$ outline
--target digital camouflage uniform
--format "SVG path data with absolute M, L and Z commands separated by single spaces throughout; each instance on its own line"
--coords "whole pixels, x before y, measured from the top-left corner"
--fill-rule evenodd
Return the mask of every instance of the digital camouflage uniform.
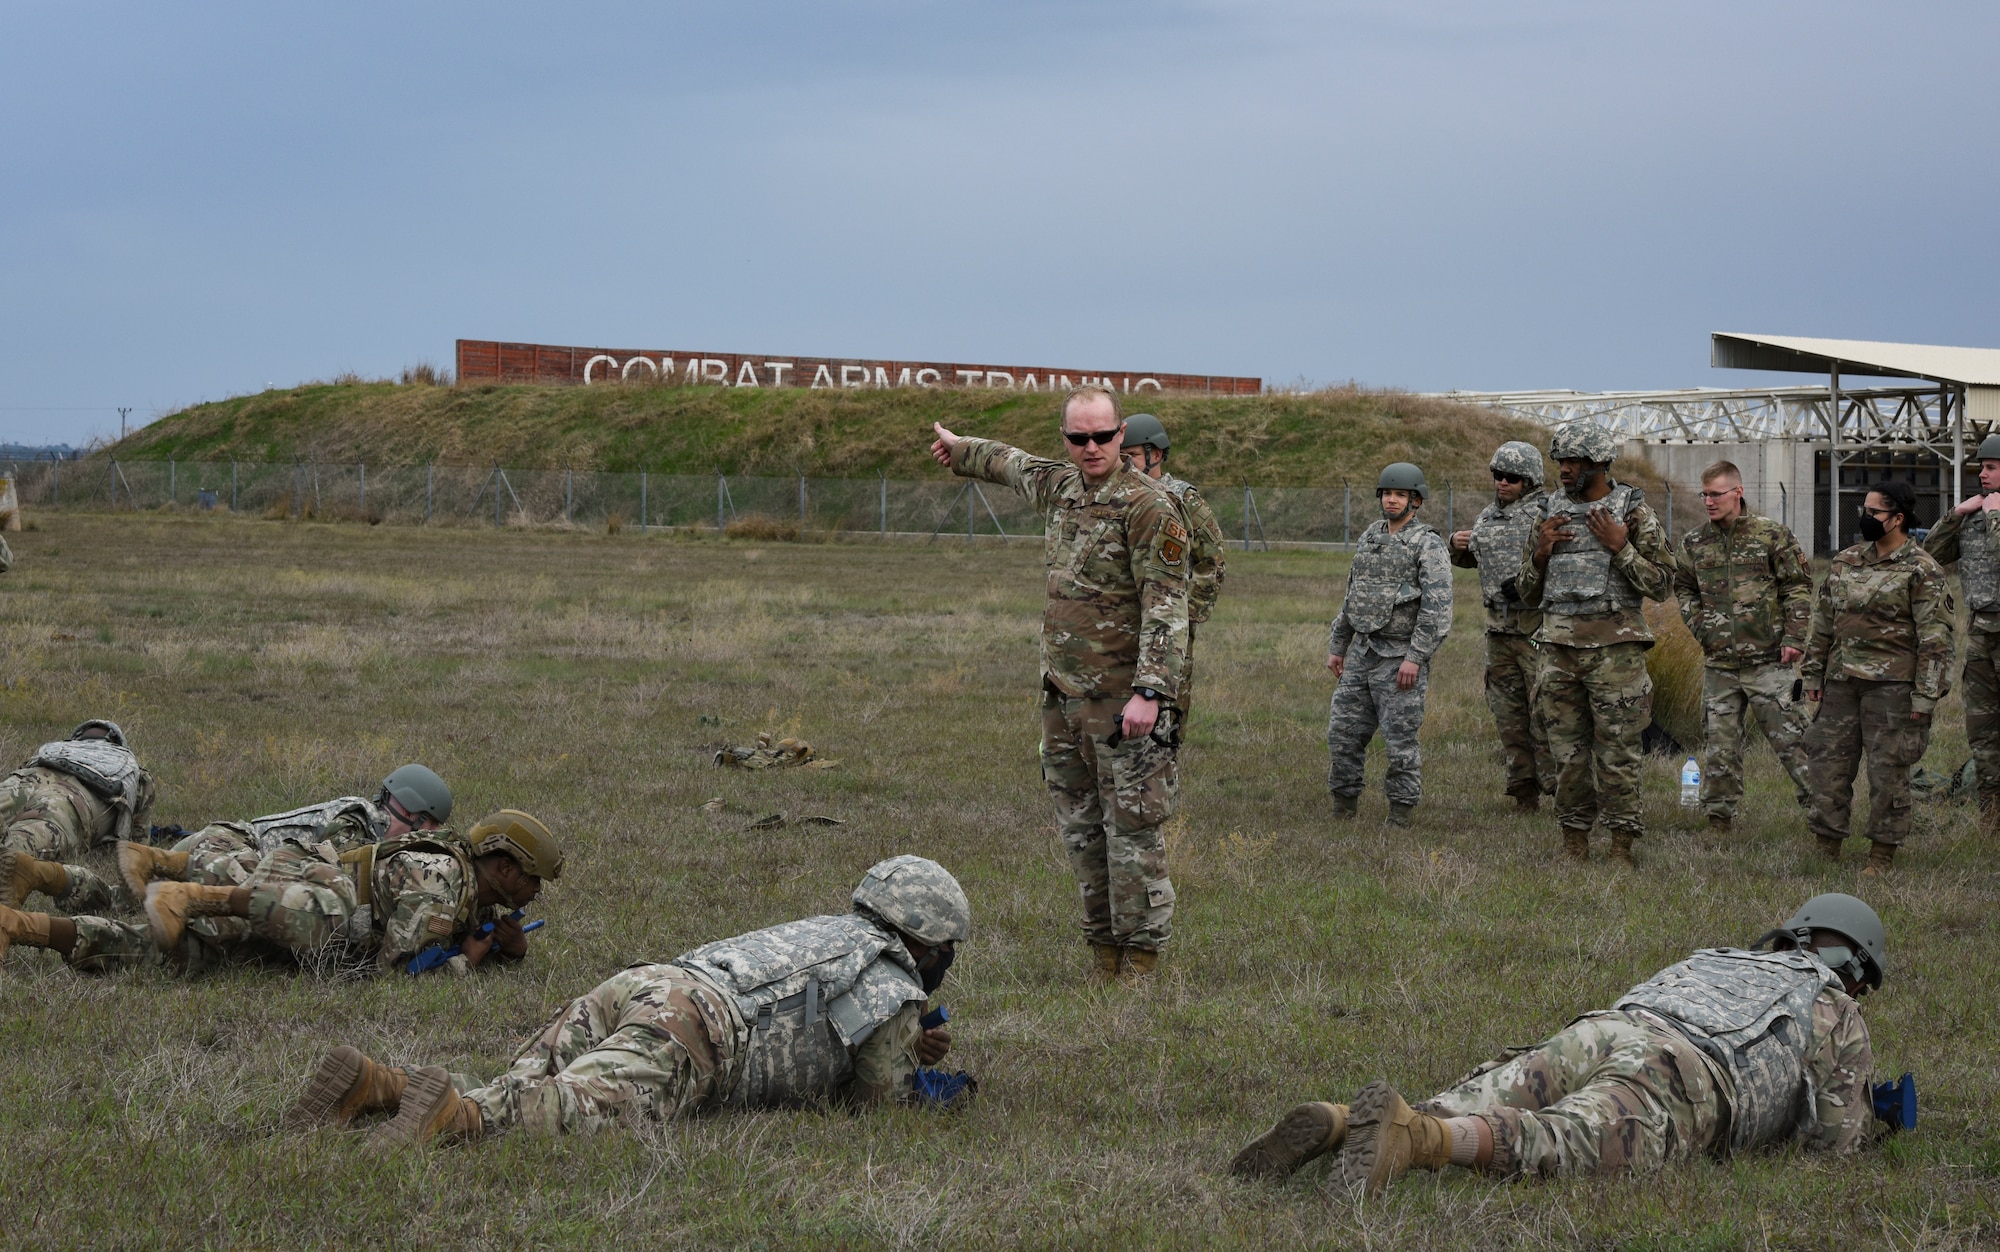
M 1860 1148 L 1872 1129 L 1873 1048 L 1858 1005 L 1822 966 L 1797 981 L 1763 979 L 1775 957 L 1797 967 L 1809 963 L 1799 954 L 1744 953 L 1725 949 L 1700 953 L 1628 992 L 1613 1010 L 1588 1013 L 1539 1046 L 1505 1051 L 1417 1109 L 1441 1117 L 1481 1116 L 1493 1134 L 1493 1169 L 1496 1173 L 1553 1176 L 1653 1170 L 1671 1162 L 1797 1141 L 1806 1150 L 1846 1153 Z M 1749 991 L 1727 973 L 1730 963 L 1754 963 Z M 1803 1031 L 1771 1030 L 1772 1020 L 1805 1018 Z M 1729 1063 L 1730 1056 L 1748 1056 L 1758 1064 Z M 1727 1046 L 1755 1039 L 1753 1050 Z M 1733 1032 L 1714 1027 L 1745 1023 Z M 1784 1044 L 1799 1037 L 1797 1051 Z
M 952 455 L 954 473 L 1012 487 L 1046 517 L 1047 602 L 1041 636 L 1042 708 L 1041 764 L 1082 899 L 1085 937 L 1098 945 L 1155 949 L 1168 942 L 1175 900 L 1160 827 L 1171 816 L 1178 789 L 1176 762 L 1182 719 L 1177 706 L 1187 643 L 1187 582 L 1192 540 L 1171 498 L 1143 475 L 1122 467 L 1093 489 L 1069 463 L 1042 459 L 993 440 L 960 438 Z M 1161 694 L 1159 722 L 1149 737 L 1125 739 L 1118 720 L 1123 707 L 1138 686 Z
M 1637 488 L 1614 482 L 1611 494 L 1591 503 L 1573 499 L 1563 491 L 1548 496 L 1548 514 L 1561 517 L 1576 537 L 1558 544 L 1545 570 L 1535 567 L 1531 545 L 1516 577 L 1522 603 L 1543 608 L 1543 620 L 1536 634 L 1542 657 L 1541 683 L 1537 696 L 1557 773 L 1556 814 L 1565 831 L 1587 832 L 1599 821 L 1612 833 L 1637 838 L 1645 834 L 1641 809 L 1642 735 L 1651 720 L 1651 684 L 1644 658 L 1654 639 L 1642 609 L 1643 600 L 1668 598 L 1676 563 L 1662 525 Z M 1600 505 L 1609 506 L 1629 526 L 1627 544 L 1608 554 L 1583 521 L 1585 512 Z
M 1867 541 L 1837 553 L 1815 597 L 1801 672 L 1806 689 L 1820 692 L 1819 708 L 1805 738 L 1810 784 L 1809 829 L 1822 839 L 1843 840 L 1849 836 L 1853 782 L 1866 750 L 1871 811 L 1865 833 L 1875 843 L 1898 846 L 1908 834 L 1912 815 L 1909 769 L 1920 761 L 1928 745 L 1931 719 L 1912 720 L 1913 711 L 1929 715 L 1948 690 L 1956 610 L 1948 579 L 1937 562 L 1920 544 L 1909 540 L 1885 558 Z
M 1933 528 L 1923 546 L 1942 567 L 1957 563 L 1961 589 L 1969 616 L 1961 680 L 1966 736 L 1975 768 L 1981 811 L 1990 815 L 2000 808 L 2000 527 L 1993 512 L 1983 508 L 1969 517 L 1951 511 Z
M 1452 579 L 1447 544 L 1435 529 L 1413 517 L 1393 534 L 1385 518 L 1374 521 L 1358 540 L 1342 605 L 1330 624 L 1329 654 L 1346 660 L 1331 701 L 1328 730 L 1330 793 L 1344 797 L 1358 796 L 1364 785 L 1363 774 L 1367 745 L 1379 729 L 1388 755 L 1384 790 L 1391 805 L 1415 806 L 1421 798 L 1421 754 L 1419 744 L 1431 660 L 1449 632 L 1452 614 Z M 1396 671 L 1406 659 L 1419 664 L 1418 679 L 1408 691 L 1397 688 Z
M 1702 804 L 1709 817 L 1732 819 L 1743 791 L 1743 754 L 1746 712 L 1754 715 L 1768 743 L 1791 779 L 1801 808 L 1810 801 L 1804 745 L 1805 711 L 1792 694 L 1798 676 L 1794 667 L 1781 662 L 1781 648 L 1803 649 L 1811 612 L 1812 574 L 1795 535 L 1780 522 L 1745 512 L 1727 526 L 1711 521 L 1684 536 L 1674 582 L 1679 612 L 1705 653 L 1703 679 L 1705 756 L 1701 789 Z
M 924 994 L 900 935 L 875 919 L 857 913 L 807 919 L 707 945 L 666 964 L 641 964 L 622 971 L 561 1009 L 500 1077 L 482 1087 L 453 1082 L 479 1107 L 488 1133 L 516 1125 L 544 1133 L 586 1133 L 638 1119 L 664 1120 L 727 1107 L 759 1107 L 828 1101 L 863 1105 L 911 1091 Z
M 245 885 L 264 858 L 288 841 L 310 846 L 328 842 L 336 854 L 387 838 L 391 815 L 382 806 L 361 796 L 347 796 L 322 803 L 242 821 L 214 822 L 172 844 L 172 851 L 188 853 L 187 880 L 212 885 Z
M 1543 613 L 1522 604 L 1514 587 L 1524 550 L 1532 544 L 1534 528 L 1543 519 L 1547 493 L 1524 482 L 1523 495 L 1511 504 L 1489 503 L 1473 521 L 1467 551 L 1450 551 L 1452 564 L 1478 570 L 1485 613 L 1485 695 L 1495 721 L 1506 781 L 1506 795 L 1530 798 L 1555 791 L 1555 771 L 1540 710 L 1535 703 L 1539 666 L 1539 648 L 1534 638 Z
M 438 830 L 337 853 L 328 844 L 281 843 L 241 885 L 250 889 L 249 918 L 201 917 L 191 920 L 173 963 L 198 970 L 235 956 L 286 953 L 301 961 L 353 972 L 381 972 L 400 967 L 426 948 L 458 945 L 485 922 L 499 919 L 500 908 L 479 905 L 471 850 L 449 830 Z M 75 968 L 96 971 L 163 959 L 146 925 L 79 915 L 75 947 L 66 959 Z M 457 975 L 471 972 L 473 966 L 460 954 L 443 966 Z M 486 959 L 508 960 L 497 947 Z
M 1194 675 L 1193 650 L 1196 628 L 1212 614 L 1225 574 L 1225 539 L 1218 518 L 1194 485 L 1163 471 L 1155 483 L 1173 499 L 1179 509 L 1181 523 L 1188 534 L 1187 582 L 1188 630 L 1177 705 L 1184 717 L 1191 708 Z
M 138 763 L 118 732 L 117 739 L 73 739 L 46 744 L 21 767 L 0 781 L 0 848 L 22 851 L 39 861 L 61 863 L 70 887 L 55 900 L 55 909 L 65 912 L 108 908 L 115 899 L 106 878 L 84 860 L 102 860 L 102 854 L 143 824 L 155 796 L 155 781 Z

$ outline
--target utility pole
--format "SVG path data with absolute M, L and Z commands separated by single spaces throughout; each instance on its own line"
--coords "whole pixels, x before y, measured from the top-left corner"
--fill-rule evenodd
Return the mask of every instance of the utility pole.
M 127 431 L 127 418 L 131 410 L 131 407 L 118 407 L 121 417 L 121 441 L 126 437 Z

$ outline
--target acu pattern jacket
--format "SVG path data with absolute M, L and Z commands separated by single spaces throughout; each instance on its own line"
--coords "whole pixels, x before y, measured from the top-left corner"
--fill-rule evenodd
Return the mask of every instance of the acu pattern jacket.
M 1153 481 L 1122 466 L 1094 488 L 1070 463 L 1039 458 L 997 441 L 962 436 L 953 453 L 953 472 L 1014 488 L 1046 517 L 1047 600 L 1041 642 L 1044 683 L 1073 699 L 1126 698 L 1136 686 L 1156 690 L 1171 704 L 1178 692 L 1187 641 L 1191 540 L 1174 501 Z

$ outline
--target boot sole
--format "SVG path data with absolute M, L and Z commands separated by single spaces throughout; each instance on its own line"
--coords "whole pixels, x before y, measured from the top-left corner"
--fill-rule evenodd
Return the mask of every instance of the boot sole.
M 1341 1182 L 1349 1188 L 1362 1187 L 1370 1197 L 1381 1194 L 1390 1180 L 1388 1164 L 1381 1152 L 1381 1124 L 1400 1101 L 1399 1093 L 1386 1081 L 1376 1080 L 1362 1089 L 1350 1106 L 1348 1132 L 1339 1164 Z
M 411 1072 L 397 1115 L 373 1132 L 367 1141 L 370 1147 L 379 1149 L 426 1142 L 435 1137 L 439 1128 L 434 1124 L 454 1093 L 447 1073 L 442 1067 L 428 1066 Z
M 344 1045 L 335 1049 L 322 1060 L 313 1078 L 286 1118 L 286 1129 L 296 1131 L 331 1124 L 343 1124 L 350 1119 L 341 1114 L 340 1106 L 359 1080 L 362 1073 L 362 1055 L 355 1047 Z
M 1324 1146 L 1332 1135 L 1334 1118 L 1322 1103 L 1308 1103 L 1297 1106 L 1286 1114 L 1267 1132 L 1244 1147 L 1231 1162 L 1230 1173 L 1245 1178 L 1279 1178 L 1287 1176 L 1318 1156 L 1340 1150 L 1340 1145 Z

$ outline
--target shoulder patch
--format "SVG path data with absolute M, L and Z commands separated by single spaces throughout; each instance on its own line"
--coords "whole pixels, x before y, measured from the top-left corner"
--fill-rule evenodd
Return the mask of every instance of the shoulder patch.
M 1163 530 L 1170 540 L 1177 540 L 1184 544 L 1188 538 L 1188 534 L 1184 527 L 1176 520 L 1169 518 L 1163 526 Z
M 426 921 L 426 929 L 428 933 L 442 937 L 449 936 L 452 931 L 452 923 L 450 919 L 442 916 L 435 916 Z
M 1176 567 L 1180 565 L 1184 555 L 1185 547 L 1183 541 L 1175 538 L 1167 538 L 1161 543 L 1160 552 L 1162 562 L 1169 567 Z

